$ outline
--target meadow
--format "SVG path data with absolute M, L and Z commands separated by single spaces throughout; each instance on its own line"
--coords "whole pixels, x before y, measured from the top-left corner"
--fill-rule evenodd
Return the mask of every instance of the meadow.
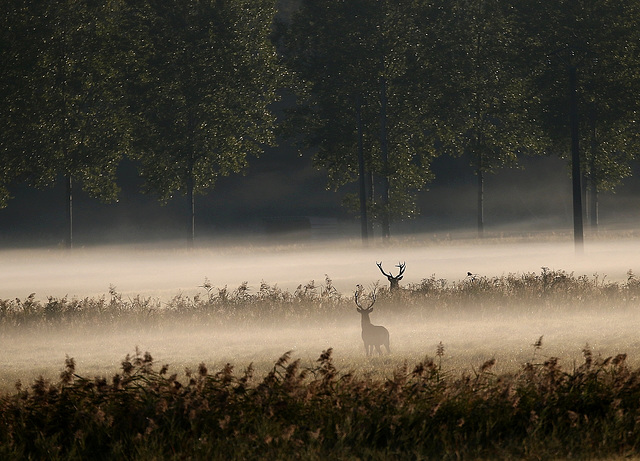
M 371 321 L 390 330 L 392 354 L 365 358 L 352 292 L 340 292 L 328 275 L 322 283 L 308 282 L 289 290 L 263 282 L 254 289 L 245 282 L 234 288 L 218 287 L 205 278 L 194 295 L 178 294 L 165 302 L 153 297 L 123 295 L 113 286 L 103 296 L 0 299 L 0 340 L 3 352 L 0 388 L 0 458 L 8 459 L 612 459 L 640 456 L 640 342 L 637 338 L 640 279 L 630 270 L 621 281 L 542 267 L 535 271 L 492 276 L 472 275 L 452 281 L 432 276 L 404 284 L 399 293 L 390 293 L 384 284 L 365 285 L 366 292 L 378 292 Z

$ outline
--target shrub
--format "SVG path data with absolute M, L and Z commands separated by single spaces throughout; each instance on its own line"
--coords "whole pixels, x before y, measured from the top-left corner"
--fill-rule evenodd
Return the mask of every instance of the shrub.
M 570 371 L 563 370 L 556 359 L 525 363 L 517 374 L 498 376 L 492 374 L 493 360 L 486 361 L 473 373 L 452 378 L 429 357 L 412 367 L 401 366 L 387 379 L 372 379 L 338 371 L 333 364 L 331 348 L 322 353 L 313 367 L 303 367 L 286 352 L 263 378 L 255 378 L 251 366 L 238 376 L 230 363 L 214 374 L 202 363 L 195 372 L 187 369 L 182 380 L 170 372 L 167 364 L 158 369 L 149 353 L 137 352 L 122 361 L 122 371 L 109 380 L 104 378 L 86 379 L 76 373 L 74 359 L 67 358 L 58 384 L 38 378 L 31 387 L 0 399 L 0 455 L 4 459 L 179 459 L 190 458 L 223 459 L 514 459 L 596 458 L 637 454 L 640 438 L 640 371 L 627 367 L 625 354 L 596 360 L 585 346 L 584 363 Z
M 157 299 L 138 296 L 126 299 L 111 286 L 109 292 L 109 297 L 74 299 L 49 297 L 46 303 L 36 300 L 34 292 L 24 300 L 0 300 L 0 329 L 67 325 L 79 327 L 94 324 L 126 323 L 130 325 L 145 325 L 165 319 L 190 318 L 197 322 L 215 322 L 240 321 L 245 324 L 254 322 L 262 324 L 287 320 L 311 322 L 320 319 L 334 318 L 338 322 L 353 306 L 352 294 L 344 295 L 337 292 L 331 279 L 327 275 L 324 284 L 317 285 L 314 281 L 299 285 L 293 292 L 263 282 L 254 293 L 245 281 L 235 289 L 213 287 L 207 278 L 201 287 L 206 293 L 192 297 L 179 294 L 164 304 Z M 635 308 L 640 292 L 640 283 L 630 270 L 626 283 L 608 282 L 605 277 L 575 276 L 560 270 L 553 271 L 543 266 L 541 273 L 510 274 L 498 277 L 487 277 L 471 275 L 460 281 L 452 282 L 431 277 L 391 294 L 385 286 L 378 289 L 378 305 L 409 314 L 427 310 L 446 313 L 465 311 L 514 311 L 525 308 L 529 311 L 562 308 L 585 310 L 590 308 L 609 309 Z

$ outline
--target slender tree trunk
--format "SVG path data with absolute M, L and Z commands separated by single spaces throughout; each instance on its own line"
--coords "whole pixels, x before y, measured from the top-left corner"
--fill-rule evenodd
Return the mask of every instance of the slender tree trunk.
M 361 114 L 361 99 L 358 94 L 356 104 L 356 119 L 358 143 L 358 161 L 359 183 L 360 218 L 361 224 L 361 235 L 363 244 L 367 245 L 368 239 L 367 199 L 366 196 L 364 153 L 363 148 L 363 132 Z
M 187 228 L 188 232 L 187 237 L 187 248 L 194 248 L 195 236 L 195 200 L 194 196 L 195 180 L 194 173 L 195 161 L 195 127 L 196 125 L 194 113 L 189 109 L 187 117 L 187 124 L 189 139 L 189 149 L 190 149 L 187 169 L 186 184 L 187 189 L 186 193 L 188 212 Z
M 584 250 L 583 221 L 582 199 L 581 174 L 579 143 L 579 126 L 577 96 L 577 70 L 575 65 L 569 65 L 570 102 L 571 145 L 572 163 L 573 216 L 574 222 L 574 242 L 576 254 L 582 254 Z
M 589 190 L 590 194 L 589 209 L 589 218 L 590 226 L 593 231 L 597 232 L 599 223 L 598 211 L 598 184 L 597 159 L 598 149 L 597 142 L 596 119 L 595 110 L 592 106 L 590 115 L 591 127 L 591 144 L 590 173 Z
M 484 182 L 483 161 L 482 154 L 480 151 L 478 154 L 478 166 L 476 174 L 477 174 L 478 185 L 477 196 L 477 224 L 478 238 L 483 238 L 484 234 L 484 190 Z
M 66 178 L 66 193 L 67 197 L 66 202 L 66 210 L 67 232 L 67 236 L 65 240 L 65 244 L 66 248 L 71 249 L 73 248 L 73 182 L 72 177 L 69 173 Z
M 581 197 L 583 221 L 583 227 L 590 222 L 590 204 L 589 189 L 590 181 L 587 175 L 587 171 L 582 171 L 581 176 Z M 583 162 L 581 159 L 581 164 Z
M 590 168 L 591 172 L 590 174 L 589 189 L 589 221 L 592 231 L 597 232 L 599 224 L 598 182 L 595 163 L 595 152 L 592 152 L 591 164 Z
M 591 179 L 584 173 L 581 179 L 582 191 L 583 219 L 587 223 L 591 222 L 591 186 Z
M 368 200 L 368 204 L 374 204 L 375 200 L 374 176 L 372 171 L 366 171 L 366 177 Z M 374 238 L 374 224 L 373 219 L 368 219 L 368 233 L 369 237 Z
M 599 199 L 598 195 L 597 184 L 593 184 L 591 190 L 591 202 L 590 206 L 591 210 L 591 229 L 595 232 L 597 232 L 599 227 Z
M 187 191 L 186 191 L 188 211 L 187 230 L 188 231 L 187 238 L 187 244 L 188 248 L 193 248 L 195 239 L 195 208 L 194 189 L 194 185 L 193 174 L 194 173 L 190 172 L 187 179 Z
M 388 157 L 387 120 L 386 112 L 387 100 L 386 79 L 382 75 L 380 78 L 380 137 L 381 153 L 383 165 L 382 190 L 382 236 L 385 241 L 390 238 L 390 221 L 389 198 L 389 164 Z

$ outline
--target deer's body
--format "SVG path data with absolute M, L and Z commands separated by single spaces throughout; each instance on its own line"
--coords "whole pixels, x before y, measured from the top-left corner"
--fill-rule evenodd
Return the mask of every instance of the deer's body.
M 389 332 L 385 327 L 372 324 L 369 317 L 370 312 L 364 311 L 360 311 L 361 315 L 362 337 L 364 344 L 366 356 L 369 356 L 373 354 L 374 346 L 379 355 L 382 355 L 381 346 L 385 346 L 387 353 L 390 353 L 389 340 Z
M 361 315 L 362 338 L 364 343 L 365 351 L 366 355 L 369 356 L 373 354 L 374 346 L 380 356 L 382 353 L 381 346 L 385 346 L 388 354 L 390 354 L 389 337 L 389 332 L 385 327 L 371 324 L 369 315 L 373 310 L 373 305 L 375 302 L 375 291 L 372 297 L 373 300 L 368 308 L 364 308 L 359 304 L 358 297 L 359 291 L 356 291 L 355 296 L 356 305 L 358 306 L 357 310 Z

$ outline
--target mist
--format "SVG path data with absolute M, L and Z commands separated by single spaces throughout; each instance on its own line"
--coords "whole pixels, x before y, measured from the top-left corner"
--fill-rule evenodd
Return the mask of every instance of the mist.
M 454 372 L 470 371 L 492 357 L 497 359 L 496 371 L 510 372 L 532 358 L 534 341 L 544 336 L 543 355 L 560 357 L 566 366 L 580 360 L 581 350 L 588 344 L 596 355 L 629 354 L 631 363 L 638 363 L 640 344 L 637 333 L 640 326 L 636 308 L 622 310 L 607 306 L 559 306 L 551 311 L 532 308 L 473 309 L 431 315 L 414 311 L 402 311 L 402 306 L 376 306 L 371 322 L 388 327 L 391 337 L 392 355 L 365 359 L 360 332 L 360 319 L 354 306 L 338 318 L 315 319 L 307 322 L 288 323 L 274 319 L 261 325 L 201 325 L 189 318 L 169 324 L 77 328 L 60 327 L 46 330 L 5 331 L 0 338 L 2 351 L 0 389 L 10 389 L 17 379 L 26 383 L 40 375 L 56 379 L 67 356 L 76 358 L 80 376 L 109 376 L 117 372 L 124 355 L 134 353 L 136 348 L 150 352 L 158 362 L 171 364 L 175 373 L 203 362 L 213 370 L 231 362 L 239 372 L 252 362 L 259 372 L 268 370 L 283 352 L 290 351 L 306 365 L 311 365 L 323 350 L 332 347 L 339 369 L 389 376 L 397 366 L 434 356 L 438 343 L 445 345 L 444 368 Z M 375 243 L 365 246 L 358 240 L 338 239 L 303 243 L 248 243 L 240 241 L 212 242 L 188 251 L 177 243 L 77 248 L 71 251 L 52 249 L 4 250 L 0 252 L 2 272 L 0 299 L 24 299 L 35 291 L 35 299 L 110 297 L 110 289 L 127 300 L 141 295 L 165 304 L 176 296 L 206 296 L 205 281 L 216 289 L 233 289 L 246 282 L 250 293 L 258 291 L 262 282 L 291 291 L 314 280 L 317 287 L 326 283 L 326 276 L 342 296 L 350 297 L 358 283 L 368 291 L 389 285 L 375 263 L 381 261 L 386 271 L 397 274 L 396 264 L 406 262 L 406 271 L 400 286 L 407 287 L 431 276 L 451 282 L 462 281 L 470 273 L 477 277 L 497 277 L 510 274 L 539 273 L 544 268 L 622 283 L 637 269 L 640 253 L 640 239 L 629 233 L 612 238 L 586 239 L 584 255 L 576 255 L 572 240 L 566 235 L 550 235 L 540 238 L 453 239 L 449 236 L 413 236 L 384 245 Z
M 578 256 L 570 238 L 548 236 L 522 244 L 522 239 L 508 238 L 453 240 L 445 236 L 440 238 L 414 236 L 404 242 L 395 241 L 387 245 L 375 244 L 365 246 L 358 240 L 332 240 L 299 244 L 254 244 L 237 242 L 215 243 L 188 251 L 175 241 L 167 244 L 87 247 L 69 251 L 60 249 L 0 250 L 0 263 L 3 267 L 0 298 L 24 298 L 35 291 L 37 300 L 52 297 L 92 297 L 107 294 L 112 286 L 121 294 L 169 298 L 181 293 L 190 296 L 204 292 L 202 288 L 206 278 L 215 287 L 234 288 L 245 282 L 255 290 L 263 281 L 290 290 L 310 281 L 322 282 L 328 275 L 340 293 L 351 293 L 357 284 L 387 283 L 375 263 L 380 261 L 387 272 L 398 271 L 394 266 L 405 261 L 407 268 L 401 284 L 419 283 L 423 279 L 433 276 L 451 281 L 461 280 L 469 273 L 490 277 L 514 273 L 539 272 L 542 267 L 565 270 L 576 275 L 599 275 L 613 281 L 625 281 L 628 271 L 637 269 L 640 253 L 640 241 L 631 235 L 625 238 L 586 241 L 584 254 Z

